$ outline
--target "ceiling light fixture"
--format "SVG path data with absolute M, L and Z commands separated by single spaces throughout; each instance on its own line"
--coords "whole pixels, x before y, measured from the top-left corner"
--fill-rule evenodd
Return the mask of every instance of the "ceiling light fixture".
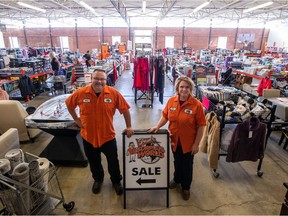
M 142 12 L 144 12 L 145 14 L 146 8 L 146 1 L 144 0 L 142 2 Z
M 243 13 L 247 13 L 258 9 L 274 4 L 273 3 L 272 1 L 265 3 L 251 8 L 243 10 Z
M 46 13 L 46 10 L 41 8 L 30 5 L 22 2 L 17 2 L 17 4 L 21 5 L 21 6 L 36 10 L 41 12 Z
M 83 1 L 79 1 L 79 4 L 85 8 L 90 11 L 94 14 L 96 15 L 95 9 L 93 8 Z
M 193 13 L 195 13 L 205 7 L 209 4 L 210 4 L 211 1 L 206 1 L 208 2 L 205 2 L 197 7 L 193 10 Z

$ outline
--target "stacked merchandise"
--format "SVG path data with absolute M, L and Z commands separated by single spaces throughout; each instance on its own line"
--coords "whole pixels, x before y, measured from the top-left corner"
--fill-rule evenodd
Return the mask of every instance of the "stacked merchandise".
M 47 215 L 61 203 L 64 199 L 56 174 L 55 166 L 47 159 L 38 157 L 28 153 L 23 153 L 20 148 L 10 150 L 5 154 L 5 158 L 0 158 L 0 200 L 5 207 L 4 214 L 10 215 Z M 63 203 L 63 207 L 68 211 L 70 211 L 74 208 L 75 202 L 70 202 L 69 204 Z
M 22 75 L 21 72 L 21 70 L 24 70 L 25 74 L 29 76 L 30 75 L 34 74 L 34 72 L 32 68 L 24 67 L 20 67 L 22 68 L 6 68 L 0 69 L 0 77 L 5 77 L 10 76 L 8 77 L 14 76 L 18 77 Z
M 42 61 L 38 60 L 26 60 L 24 63 L 25 66 L 31 68 L 32 68 L 34 74 L 37 73 L 43 72 L 44 70 L 44 66 Z
M 41 61 L 43 66 L 43 71 L 47 71 L 52 70 L 51 64 L 49 58 L 36 58 Z
M 6 177 L 28 186 L 32 186 L 40 190 L 47 191 L 48 181 L 48 175 L 43 175 L 49 171 L 49 161 L 44 158 L 38 158 L 37 160 L 33 160 L 29 162 L 25 161 L 24 155 L 21 149 L 12 149 L 5 154 L 5 158 L 0 159 L 0 167 L 1 175 L 3 175 L 3 180 Z M 18 185 L 20 186 L 14 185 L 14 187 L 22 194 L 18 196 L 14 196 L 16 195 L 10 187 L 10 184 L 12 187 L 12 182 L 1 182 L 0 186 L 1 190 L 0 196 L 5 199 L 5 204 L 7 209 L 13 213 L 27 215 L 29 214 L 31 209 L 44 202 L 47 197 L 43 194 L 39 193 L 29 190 L 23 186 Z
M 83 77 L 84 77 L 84 75 L 87 71 L 87 67 L 86 67 L 82 65 L 76 65 L 75 68 L 75 74 L 76 78 Z
M 22 58 L 10 58 L 9 66 L 10 68 L 14 68 L 23 67 L 23 63 Z

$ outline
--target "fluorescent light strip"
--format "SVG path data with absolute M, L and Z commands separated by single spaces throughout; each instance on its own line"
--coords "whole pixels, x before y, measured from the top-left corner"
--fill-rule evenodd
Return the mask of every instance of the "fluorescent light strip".
M 246 13 L 259 9 L 273 4 L 273 2 L 268 2 L 263 4 L 247 9 L 243 10 L 243 13 Z
M 18 4 L 24 7 L 25 7 L 36 10 L 41 12 L 46 13 L 46 10 L 41 8 L 36 7 L 22 2 L 17 2 Z
M 144 1 L 146 0 L 142 1 L 142 12 L 144 12 L 145 14 L 146 8 L 146 1 Z
M 95 9 L 90 6 L 83 1 L 79 1 L 79 4 L 85 8 L 90 11 L 94 14 L 96 15 Z
M 193 13 L 195 13 L 205 7 L 209 4 L 210 4 L 211 1 L 206 1 L 208 2 L 205 2 L 197 7 L 193 10 Z

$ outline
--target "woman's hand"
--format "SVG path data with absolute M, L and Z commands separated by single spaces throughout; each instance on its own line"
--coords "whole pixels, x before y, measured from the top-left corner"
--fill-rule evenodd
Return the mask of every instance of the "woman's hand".
M 192 152 L 190 153 L 194 155 L 197 154 L 199 151 L 199 145 L 197 145 L 194 143 L 192 147 Z
M 149 133 L 157 133 L 159 129 L 158 127 L 153 127 L 149 129 L 146 131 Z

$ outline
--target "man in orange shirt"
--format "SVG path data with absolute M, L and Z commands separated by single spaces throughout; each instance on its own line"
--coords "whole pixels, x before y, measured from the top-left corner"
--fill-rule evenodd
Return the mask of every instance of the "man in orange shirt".
M 100 192 L 104 176 L 104 171 L 101 162 L 101 152 L 106 156 L 110 178 L 117 195 L 123 194 L 123 188 L 121 184 L 122 176 L 121 177 L 117 149 L 117 145 L 115 137 L 115 131 L 113 125 L 113 119 L 116 109 L 124 116 L 126 127 L 124 131 L 128 137 L 131 137 L 133 133 L 131 126 L 131 116 L 129 110 L 130 106 L 119 92 L 112 87 L 106 85 L 107 77 L 106 72 L 96 69 L 93 74 L 92 84 L 78 89 L 66 99 L 66 104 L 69 112 L 81 130 L 80 133 L 83 139 L 84 150 L 88 160 L 92 174 L 92 176 L 95 181 L 92 188 L 92 192 L 96 194 Z M 78 105 L 80 112 L 80 117 L 76 114 L 75 110 Z
M 174 159 L 174 179 L 170 181 L 169 185 L 170 189 L 176 188 L 177 184 L 181 184 L 182 190 L 182 196 L 184 200 L 188 200 L 190 197 L 190 187 L 192 182 L 193 172 L 193 164 L 194 156 L 199 150 L 199 144 L 203 135 L 204 129 L 206 122 L 203 107 L 200 101 L 194 98 L 193 95 L 194 83 L 189 77 L 180 77 L 176 80 L 175 89 L 177 95 L 170 98 L 162 112 L 162 116 L 156 126 L 148 130 L 148 132 L 156 132 L 169 121 L 169 127 L 168 125 Z

